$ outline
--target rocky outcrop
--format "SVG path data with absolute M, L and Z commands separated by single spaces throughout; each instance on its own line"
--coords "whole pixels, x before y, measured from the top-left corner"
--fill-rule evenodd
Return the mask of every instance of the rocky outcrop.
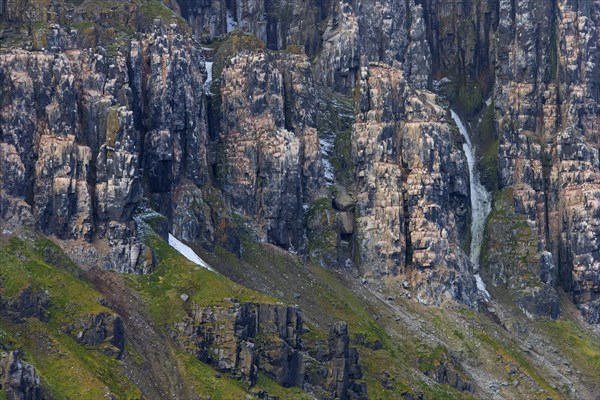
M 303 381 L 301 332 L 302 326 L 302 315 L 296 308 L 264 304 L 240 303 L 233 302 L 230 308 L 218 307 L 194 307 L 188 319 L 176 325 L 172 335 L 184 350 L 193 354 L 200 360 L 215 366 L 218 370 L 239 376 L 251 385 L 255 385 L 259 368 L 282 386 L 302 386 Z
M 2 393 L 6 393 L 7 400 L 42 400 L 45 398 L 43 394 L 40 379 L 35 369 L 32 365 L 21 360 L 21 354 L 19 350 L 7 352 L 0 352 L 0 389 Z
M 231 299 L 231 305 L 227 307 L 214 306 L 202 307 L 194 304 L 188 317 L 183 321 L 176 324 L 172 330 L 172 336 L 183 350 L 192 354 L 198 359 L 215 367 L 219 370 L 239 377 L 251 385 L 255 385 L 258 371 L 262 372 L 284 387 L 301 387 L 319 394 L 320 398 L 326 399 L 341 398 L 366 398 L 366 387 L 356 381 L 362 378 L 356 349 L 350 348 L 347 327 L 345 323 L 336 324 L 333 328 L 328 342 L 320 344 L 313 349 L 306 349 L 301 337 L 304 332 L 302 313 L 297 307 L 259 303 L 239 303 Z M 355 394 L 359 397 L 349 397 L 349 393 Z
M 23 322 L 27 318 L 36 318 L 43 322 L 47 322 L 49 318 L 48 313 L 48 309 L 50 305 L 50 299 L 47 291 L 35 291 L 29 284 L 14 296 L 5 298 L 0 297 L 0 310 L 11 320 L 18 323 Z
M 328 340 L 317 344 L 307 351 L 312 358 L 307 363 L 307 373 L 312 377 L 307 386 L 318 398 L 329 399 L 368 399 L 366 385 L 359 381 L 362 377 L 362 372 L 359 360 L 359 355 L 356 348 L 351 348 L 348 333 L 348 325 L 344 322 L 338 322 L 331 327 Z
M 459 391 L 464 392 L 474 392 L 473 383 L 466 381 L 464 381 L 460 374 L 447 364 L 443 362 L 437 369 L 433 377 L 437 382 L 448 385 L 455 388 Z
M 98 348 L 102 353 L 118 359 L 122 356 L 125 346 L 124 328 L 122 319 L 117 315 L 104 312 L 83 317 L 77 322 L 66 327 L 66 332 L 74 338 L 76 342 L 83 345 Z
M 464 156 L 457 146 L 444 110 L 435 103 L 435 94 L 413 89 L 404 79 L 401 71 L 379 64 L 373 64 L 362 70 L 357 120 L 353 132 L 353 152 L 356 162 L 357 207 L 359 214 L 357 224 L 363 268 L 371 275 L 410 275 L 420 301 L 438 303 L 449 297 L 473 304 L 476 293 L 472 276 L 472 266 L 460 246 L 461 235 L 457 227 L 465 225 L 468 174 Z

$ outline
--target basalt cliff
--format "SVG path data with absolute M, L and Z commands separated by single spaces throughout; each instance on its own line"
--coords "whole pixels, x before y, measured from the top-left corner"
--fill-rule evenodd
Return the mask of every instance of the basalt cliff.
M 591 0 L 405 0 L 0 0 L 0 395 L 10 399 L 500 399 L 600 399 L 600 2 Z

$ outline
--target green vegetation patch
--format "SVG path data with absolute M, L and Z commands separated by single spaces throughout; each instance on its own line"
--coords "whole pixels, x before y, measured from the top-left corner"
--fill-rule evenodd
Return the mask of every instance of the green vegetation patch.
M 193 302 L 200 305 L 227 305 L 226 298 L 233 298 L 243 302 L 255 302 L 274 303 L 273 299 L 235 283 L 223 276 L 200 267 L 188 260 L 157 235 L 151 233 L 146 240 L 147 245 L 154 249 L 158 261 L 155 272 L 151 275 L 137 276 L 128 276 L 127 280 L 130 285 L 143 295 L 149 307 L 149 312 L 158 325 L 162 327 L 170 327 L 173 323 L 181 321 L 187 314 L 187 308 Z M 180 299 L 183 293 L 190 297 L 186 303 Z
M 112 311 L 98 303 L 101 295 L 88 284 L 80 279 L 81 272 L 54 243 L 38 235 L 33 241 L 14 237 L 10 238 L 0 238 L 0 296 L 5 300 L 18 295 L 23 289 L 30 286 L 34 292 L 46 291 L 50 299 L 48 324 L 33 318 L 26 319 L 21 323 L 15 323 L 0 315 L 0 342 L 9 344 L 12 348 L 23 347 L 26 361 L 34 365 L 43 382 L 45 392 L 52 398 L 63 399 L 87 399 L 94 400 L 106 397 L 109 393 L 120 399 L 140 399 L 141 395 L 140 390 L 128 381 L 124 371 L 122 362 L 103 354 L 97 349 L 80 345 L 70 336 L 64 333 L 64 328 L 85 316 Z
M 589 381 L 596 382 L 597 389 L 600 393 L 600 339 L 597 335 L 593 336 L 587 332 L 571 317 L 563 313 L 563 316 L 559 320 L 541 319 L 534 322 L 534 325 L 550 339 L 553 345 L 560 349 L 561 353 L 569 357 L 577 367 L 578 374 L 588 377 Z
M 75 322 L 80 317 L 101 312 L 111 312 L 97 301 L 102 296 L 89 285 L 77 277 L 78 269 L 53 242 L 39 236 L 32 242 L 13 237 L 9 239 L 4 238 L 0 239 L 0 280 L 3 284 L 0 288 L 0 297 L 14 297 L 23 289 L 30 285 L 34 292 L 47 291 L 49 295 L 51 303 L 49 310 L 51 321 L 60 327 Z
M 189 26 L 185 20 L 168 7 L 160 0 L 145 0 L 141 2 L 140 13 L 142 17 L 142 25 L 152 26 L 154 19 L 159 18 L 166 24 L 174 23 L 177 24 L 181 31 L 188 34 L 191 33 Z
M 493 192 L 497 191 L 499 187 L 498 176 L 498 166 L 499 142 L 495 130 L 495 109 L 493 101 L 486 109 L 479 126 L 479 134 L 477 140 L 477 147 L 482 150 L 477 152 L 480 157 L 479 166 L 481 181 L 488 191 Z

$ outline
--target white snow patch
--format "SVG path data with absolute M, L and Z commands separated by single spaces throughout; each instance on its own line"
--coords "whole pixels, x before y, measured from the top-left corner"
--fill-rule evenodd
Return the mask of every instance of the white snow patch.
M 465 126 L 455 112 L 451 110 L 452 117 L 458 127 L 461 134 L 465 140 L 463 147 L 468 164 L 470 181 L 471 204 L 472 212 L 470 258 L 475 267 L 475 277 L 478 289 L 488 301 L 490 296 L 485 287 L 485 285 L 479 274 L 479 261 L 486 219 L 491 210 L 491 197 L 483 185 L 481 184 L 475 162 L 475 149 Z
M 476 282 L 477 287 L 479 291 L 483 294 L 486 300 L 490 300 L 491 296 L 489 292 L 487 291 L 486 286 L 481 277 L 478 273 L 474 275 Z
M 205 63 L 205 67 L 207 72 L 207 78 L 204 84 L 204 91 L 208 94 L 210 94 L 210 84 L 212 83 L 213 77 L 212 70 L 213 72 L 213 62 L 206 61 Z
M 227 24 L 227 33 L 229 33 L 236 29 L 237 25 L 238 25 L 233 16 L 230 10 L 227 10 L 226 20 Z
M 169 232 L 168 241 L 170 246 L 172 247 L 189 260 L 202 267 L 210 271 L 214 271 L 215 270 L 211 267 L 194 252 L 191 248 L 180 241 L 176 238 Z

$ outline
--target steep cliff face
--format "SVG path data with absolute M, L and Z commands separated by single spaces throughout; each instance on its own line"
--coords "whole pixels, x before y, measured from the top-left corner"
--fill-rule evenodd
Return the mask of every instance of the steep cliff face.
M 421 301 L 439 303 L 446 297 L 460 300 L 470 304 L 476 304 L 472 267 L 460 246 L 460 234 L 457 226 L 466 226 L 465 200 L 468 196 L 466 162 L 463 155 L 455 145 L 450 126 L 445 120 L 446 112 L 436 104 L 436 96 L 432 93 L 414 89 L 406 82 L 401 71 L 381 65 L 372 65 L 368 69 L 364 67 L 361 76 L 357 121 L 353 133 L 353 153 L 356 161 L 358 224 L 360 251 L 364 265 L 372 273 L 408 276 L 414 285 Z
M 425 24 L 422 7 L 413 1 L 405 2 L 390 2 L 372 0 L 364 2 L 336 2 L 328 19 L 326 31 L 323 35 L 322 53 L 318 57 L 317 75 L 323 83 L 345 93 L 351 93 L 356 84 L 359 68 L 370 62 L 380 62 L 391 64 L 395 61 L 400 63 L 397 67 L 411 77 L 411 83 L 417 88 L 425 88 L 431 82 L 431 60 L 430 49 L 427 43 Z
M 242 379 L 245 389 L 262 387 L 261 375 L 283 387 L 303 388 L 318 398 L 364 398 L 390 395 L 417 396 L 420 391 L 394 385 L 394 372 L 418 364 L 421 373 L 455 390 L 491 394 L 496 383 L 460 357 L 425 353 L 393 371 L 378 370 L 378 362 L 392 362 L 376 351 L 394 354 L 398 332 L 393 324 L 423 305 L 485 310 L 522 345 L 527 330 L 518 318 L 569 317 L 570 305 L 562 299 L 561 289 L 567 292 L 587 323 L 600 323 L 600 98 L 599 43 L 600 3 L 580 0 L 384 1 L 251 0 L 130 0 L 126 1 L 0 0 L 0 239 L 10 245 L 9 261 L 34 277 L 36 265 L 19 249 L 43 234 L 57 243 L 88 274 L 97 286 L 109 291 L 98 268 L 128 274 L 132 292 L 152 286 L 131 304 L 147 304 L 154 319 L 153 344 L 173 339 L 180 349 L 164 357 L 188 356 Z M 35 323 L 44 328 L 47 342 L 67 340 L 112 362 L 130 363 L 125 346 L 126 323 L 143 333 L 150 318 L 119 317 L 100 301 L 74 318 L 56 319 L 56 287 L 44 280 L 19 280 L 8 268 L 0 274 L 0 320 L 18 331 Z M 318 319 L 316 334 L 306 334 L 299 309 L 251 299 L 222 306 L 223 281 L 202 295 L 216 304 L 176 292 L 197 289 L 197 267 L 170 260 L 159 239 L 171 233 L 214 262 L 213 268 L 234 278 L 247 277 L 245 284 L 321 315 L 324 307 L 307 290 L 329 275 L 309 269 L 316 265 L 339 272 L 341 282 L 362 300 L 376 298 L 374 320 L 334 324 L 329 336 L 322 329 L 334 321 Z M 482 181 L 494 197 L 481 251 L 481 282 L 474 275 L 480 268 L 469 260 L 471 216 L 470 170 L 449 108 L 460 113 L 475 145 Z M 561 385 L 572 385 L 566 397 L 594 392 L 586 382 L 573 382 L 559 355 L 536 359 L 536 368 L 549 360 Z M 553 387 L 538 382 L 528 370 L 529 382 L 507 395 L 556 394 Z M 149 393 L 189 393 L 173 359 L 173 378 L 164 388 L 152 388 Z M 326 311 L 352 321 L 354 304 L 334 304 Z M 456 344 L 436 331 L 425 339 L 437 349 Z M 467 339 L 499 349 L 491 337 L 473 334 Z M 353 339 L 348 329 L 365 329 L 372 343 Z M 152 308 L 165 299 L 177 322 Z M 363 369 L 351 340 L 369 357 Z M 273 276 L 293 263 L 294 275 Z M 127 303 L 117 294 L 113 298 L 127 314 Z M 405 297 L 412 302 L 399 308 L 394 301 Z M 291 291 L 272 289 L 274 281 Z M 304 273 L 311 278 L 294 287 Z M 38 379 L 28 371 L 22 381 Z
M 552 265 L 549 279 L 552 283 L 558 279 L 580 307 L 590 322 L 598 322 L 597 286 L 598 256 L 595 251 L 598 238 L 597 220 L 598 176 L 598 107 L 598 57 L 597 44 L 598 5 L 591 3 L 556 2 L 550 5 L 534 2 L 522 2 L 517 5 L 509 2 L 500 2 L 498 56 L 494 99 L 500 146 L 498 161 L 501 187 L 514 187 L 515 210 L 532 222 L 534 231 L 538 232 L 538 249 L 552 252 Z
M 403 274 L 409 269 L 449 263 L 460 276 L 470 276 L 471 267 L 459 245 L 468 242 L 469 209 L 467 179 L 456 136 L 444 124 L 445 114 L 434 105 L 444 103 L 419 90 L 440 88 L 440 77 L 451 78 L 450 99 L 467 118 L 495 109 L 493 132 L 480 130 L 479 141 L 492 175 L 498 170 L 498 189 L 513 189 L 516 213 L 527 217 L 537 235 L 538 265 L 540 283 L 565 286 L 594 322 L 597 312 L 596 210 L 597 186 L 597 108 L 596 38 L 597 5 L 490 2 L 448 4 L 437 2 L 317 2 L 307 1 L 284 2 L 185 1 L 168 3 L 204 40 L 211 41 L 236 29 L 255 35 L 269 49 L 289 52 L 248 51 L 234 40 L 224 42 L 229 51 L 218 51 L 210 108 L 202 95 L 207 77 L 201 47 L 173 25 L 130 40 L 124 35 L 110 55 L 100 50 L 79 50 L 88 43 L 105 43 L 110 17 L 121 12 L 126 19 L 114 19 L 119 31 L 147 26 L 150 16 L 176 17 L 143 1 L 104 7 L 104 17 L 94 17 L 92 29 L 55 27 L 30 32 L 33 48 L 52 48 L 56 55 L 11 51 L 3 56 L 3 153 L 4 220 L 37 227 L 59 239 L 90 243 L 100 240 L 110 244 L 71 252 L 89 265 L 99 261 L 106 268 L 139 273 L 151 272 L 154 261 L 151 250 L 139 242 L 134 213 L 144 196 L 148 206 L 167 217 L 163 228 L 212 250 L 216 243 L 238 253 L 240 214 L 257 239 L 322 257 L 325 263 L 362 264 L 363 270 Z M 356 137 L 369 136 L 371 142 L 355 148 L 356 176 L 340 191 L 369 198 L 354 216 L 345 209 L 306 214 L 319 198 L 331 198 L 330 154 L 323 150 L 330 129 L 319 120 L 319 111 L 333 103 L 317 89 L 320 84 L 357 97 Z M 93 1 L 78 6 L 54 0 L 50 5 L 52 12 L 43 15 L 35 2 L 5 3 L 2 16 L 12 28 L 20 23 L 84 21 L 90 18 Z M 361 158 L 383 144 L 388 155 L 377 162 L 397 164 L 370 177 L 377 187 L 365 188 L 367 160 Z M 374 217 L 379 223 L 365 223 L 377 203 L 389 202 L 396 216 Z M 387 63 L 390 75 L 371 80 L 371 62 Z M 367 91 L 375 104 L 379 95 L 384 106 L 365 106 Z M 368 232 L 378 225 L 386 233 L 375 238 Z M 330 242 L 315 252 L 315 237 Z M 426 148 L 440 160 L 425 161 Z M 440 207 L 442 217 L 421 208 Z M 464 289 L 452 289 L 454 298 L 472 298 L 458 293 Z M 473 290 L 470 277 L 458 286 Z M 385 117 L 367 117 L 377 107 Z M 427 180 L 414 172 L 425 165 Z M 386 94 L 392 85 L 399 85 L 398 93 Z M 451 261 L 442 261 L 439 254 L 452 254 Z M 427 278 L 413 277 L 417 288 Z M 319 105 L 311 104 L 313 98 L 328 99 Z M 439 185 L 430 179 L 439 170 Z M 381 123 L 382 134 L 372 133 Z M 340 178 L 339 164 L 332 173 Z
M 190 24 L 195 34 L 206 40 L 211 41 L 235 30 L 239 30 L 253 34 L 273 50 L 284 50 L 289 45 L 301 46 L 310 55 L 315 55 L 320 45 L 320 34 L 318 26 L 328 11 L 327 1 L 303 0 L 287 0 L 283 1 L 265 0 L 218 0 L 206 1 L 185 0 L 179 1 L 182 15 Z
M 202 90 L 204 81 L 203 58 L 191 41 L 172 29 L 158 27 L 155 33 L 131 42 L 126 53 L 111 57 L 110 63 L 104 50 L 71 50 L 57 55 L 16 51 L 2 55 L 0 79 L 3 86 L 2 128 L 3 148 L 3 196 L 8 208 L 28 205 L 38 227 L 45 233 L 61 239 L 90 243 L 98 239 L 109 243 L 107 248 L 88 247 L 88 264 L 101 263 L 104 268 L 125 272 L 146 273 L 152 270 L 153 260 L 152 251 L 141 243 L 133 217 L 147 185 L 146 193 L 164 214 L 171 215 L 171 193 L 183 179 L 199 184 L 206 179 L 206 127 L 203 98 L 192 94 Z M 32 220 L 23 210 L 13 225 L 29 224 Z
M 324 182 L 316 123 L 317 110 L 311 101 L 315 96 L 315 86 L 312 80 L 309 61 L 306 57 L 289 55 L 279 56 L 269 53 L 254 53 L 239 56 L 223 71 L 221 88 L 222 106 L 222 129 L 220 140 L 223 147 L 223 157 L 219 179 L 225 196 L 234 211 L 251 217 L 261 238 L 286 248 L 300 249 L 303 245 L 304 219 L 303 205 L 311 203 Z

